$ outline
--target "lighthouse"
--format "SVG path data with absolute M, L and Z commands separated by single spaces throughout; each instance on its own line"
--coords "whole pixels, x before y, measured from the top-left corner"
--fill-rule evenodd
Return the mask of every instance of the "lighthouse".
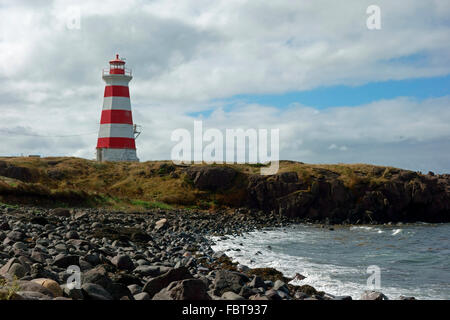
M 117 53 L 115 59 L 109 61 L 109 69 L 102 70 L 102 77 L 105 82 L 104 98 L 103 102 L 97 146 L 97 161 L 139 161 L 136 152 L 135 139 L 136 127 L 133 123 L 129 91 L 128 85 L 132 78 L 131 70 L 125 68 L 125 62 Z

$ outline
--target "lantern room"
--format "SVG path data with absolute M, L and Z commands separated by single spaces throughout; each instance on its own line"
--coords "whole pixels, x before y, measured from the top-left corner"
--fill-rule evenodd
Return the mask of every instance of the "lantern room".
M 125 61 L 124 61 L 120 59 L 118 54 L 116 54 L 116 58 L 113 60 L 111 60 L 109 61 L 110 67 L 109 73 L 112 74 L 125 74 Z

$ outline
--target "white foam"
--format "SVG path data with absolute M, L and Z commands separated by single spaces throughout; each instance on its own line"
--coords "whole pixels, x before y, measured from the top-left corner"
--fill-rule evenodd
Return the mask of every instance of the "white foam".
M 276 229 L 246 233 L 242 236 L 230 236 L 223 241 L 218 237 L 211 238 L 216 244 L 211 248 L 215 251 L 223 251 L 235 261 L 252 268 L 272 267 L 282 272 L 287 277 L 294 277 L 297 272 L 307 277 L 303 280 L 290 282 L 294 284 L 301 285 L 308 284 L 319 290 L 335 295 L 351 295 L 354 299 L 358 299 L 364 291 L 369 289 L 366 282 L 367 277 L 366 270 L 367 266 L 359 265 L 355 260 L 355 267 L 350 267 L 324 263 L 316 263 L 304 256 L 295 256 L 280 252 L 279 243 L 283 243 L 283 247 L 288 247 L 292 244 L 298 244 L 304 242 L 311 246 L 322 241 L 322 232 L 328 232 L 310 225 L 302 228 L 286 229 Z M 381 291 L 390 298 L 397 298 L 401 295 L 412 295 L 420 299 L 428 299 L 441 296 L 436 292 L 434 297 L 430 289 L 426 294 L 419 289 L 406 290 L 394 287 L 386 287 L 382 285 Z M 349 227 L 350 230 L 375 231 L 375 233 L 384 233 L 383 229 L 363 226 Z M 394 229 L 392 235 L 400 233 L 403 229 Z M 342 282 L 342 278 L 355 280 Z M 278 243 L 278 249 L 271 248 Z M 241 251 L 234 251 L 237 247 Z

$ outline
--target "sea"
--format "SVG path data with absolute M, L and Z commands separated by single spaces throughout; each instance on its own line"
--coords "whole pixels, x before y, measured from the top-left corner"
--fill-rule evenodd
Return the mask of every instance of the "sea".
M 300 224 L 251 232 L 238 236 L 212 237 L 214 244 L 212 248 L 216 251 L 223 251 L 236 262 L 251 268 L 272 267 L 282 272 L 287 277 L 293 277 L 298 273 L 306 277 L 303 281 L 293 280 L 291 284 L 300 285 L 308 284 L 317 289 L 338 296 L 349 295 L 358 300 L 364 291 L 374 289 L 382 292 L 390 299 L 397 299 L 401 296 L 412 296 L 418 299 L 450 299 L 450 224 L 415 223 L 411 224 L 380 225 L 372 226 L 341 226 L 323 227 L 319 225 Z

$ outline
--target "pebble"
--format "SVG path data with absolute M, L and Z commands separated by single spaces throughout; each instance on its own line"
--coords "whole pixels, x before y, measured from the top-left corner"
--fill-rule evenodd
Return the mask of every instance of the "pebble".
M 156 209 L 148 212 L 134 213 L 110 212 L 100 209 L 72 209 L 19 208 L 22 214 L 7 214 L 11 211 L 0 204 L 0 276 L 7 278 L 6 286 L 14 287 L 14 281 L 19 281 L 19 286 L 14 295 L 14 299 L 47 300 L 83 299 L 104 300 L 116 299 L 137 300 L 164 299 L 214 299 L 243 300 L 318 299 L 314 294 L 309 295 L 298 290 L 291 294 L 288 285 L 281 280 L 273 281 L 257 276 L 249 277 L 245 274 L 252 270 L 247 266 L 234 264 L 233 271 L 222 269 L 221 264 L 228 259 L 226 252 L 214 252 L 211 248 L 212 242 L 207 238 L 212 235 L 225 237 L 267 227 L 287 225 L 288 219 L 276 215 L 272 217 L 257 211 L 231 214 Z M 373 293 L 366 296 L 375 299 L 381 296 Z M 352 297 L 333 297 L 337 300 L 346 300 Z M 69 265 L 75 272 L 67 272 Z M 75 286 L 68 285 L 69 279 Z

